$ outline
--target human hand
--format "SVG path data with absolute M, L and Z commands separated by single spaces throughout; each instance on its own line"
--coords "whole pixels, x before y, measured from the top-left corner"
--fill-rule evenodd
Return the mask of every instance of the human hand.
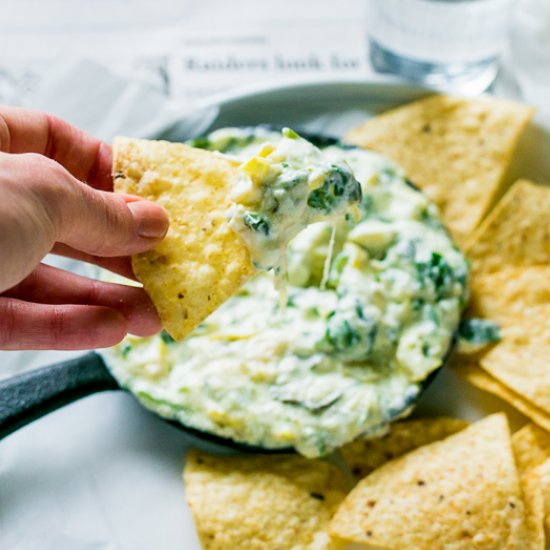
M 16 108 L 0 107 L 0 349 L 89 349 L 114 345 L 128 332 L 142 336 L 153 334 L 162 328 L 155 310 L 144 289 L 96 281 L 40 263 L 49 252 L 93 263 L 134 279 L 129 256 L 154 247 L 165 235 L 168 225 L 167 215 L 159 205 L 133 197 L 112 194 L 111 150 L 108 145 L 47 114 Z

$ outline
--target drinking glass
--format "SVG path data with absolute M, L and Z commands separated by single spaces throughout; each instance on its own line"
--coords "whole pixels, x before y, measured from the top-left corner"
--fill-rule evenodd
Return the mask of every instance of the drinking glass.
M 371 62 L 378 72 L 393 73 L 411 80 L 446 90 L 474 94 L 484 91 L 492 82 L 497 74 L 499 57 L 506 42 L 510 12 L 514 0 L 368 0 L 367 25 L 369 32 Z

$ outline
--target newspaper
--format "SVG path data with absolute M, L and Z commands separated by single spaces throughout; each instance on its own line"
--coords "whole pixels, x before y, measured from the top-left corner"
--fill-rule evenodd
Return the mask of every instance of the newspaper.
M 364 0 L 345 0 L 339 8 L 330 0 L 300 3 L 282 0 L 276 4 L 263 6 L 252 0 L 239 0 L 238 4 L 230 4 L 222 0 L 205 0 L 198 6 L 196 2 L 181 0 L 158 0 L 154 6 L 144 0 L 132 0 L 130 14 L 126 2 L 99 0 L 91 4 L 82 0 L 72 3 L 55 0 L 40 2 L 28 0 L 24 3 L 13 3 L 8 10 L 2 10 L 0 21 L 0 102 L 32 106 L 43 101 L 42 83 L 52 81 L 52 72 L 77 60 L 88 59 L 101 64 L 118 75 L 137 81 L 187 106 L 193 101 L 211 94 L 252 83 L 275 82 L 285 79 L 366 77 L 371 71 L 368 56 Z M 32 7 L 34 18 L 28 18 L 28 10 Z
M 340 78 L 366 77 L 371 71 L 368 59 L 367 41 L 364 24 L 355 24 L 304 28 L 297 26 L 291 26 L 284 29 L 269 27 L 246 32 L 227 31 L 223 32 L 195 31 L 185 33 L 170 60 L 171 90 L 172 97 L 188 101 L 196 101 L 208 95 L 225 91 L 232 85 L 244 85 L 262 82 L 278 83 L 282 80 Z

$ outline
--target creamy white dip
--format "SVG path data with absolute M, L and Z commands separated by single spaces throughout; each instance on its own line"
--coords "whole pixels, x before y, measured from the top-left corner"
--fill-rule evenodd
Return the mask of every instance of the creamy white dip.
M 271 275 L 261 273 L 207 319 L 184 342 L 176 343 L 164 334 L 149 338 L 128 337 L 119 345 L 104 352 L 104 358 L 121 385 L 130 389 L 147 408 L 192 427 L 252 445 L 268 448 L 293 447 L 306 456 L 321 456 L 363 434 L 375 433 L 410 408 L 428 375 L 442 365 L 451 344 L 467 299 L 467 262 L 441 223 L 437 208 L 420 192 L 409 184 L 400 168 L 382 156 L 368 151 L 334 145 L 322 148 L 322 157 L 328 166 L 345 163 L 363 188 L 358 218 L 348 214 L 333 222 L 315 223 L 302 230 L 290 244 L 287 252 L 288 296 L 286 307 L 281 308 Z M 282 135 L 262 129 L 223 129 L 213 133 L 198 145 L 246 160 L 258 154 L 267 143 L 276 149 Z M 334 222 L 334 252 L 324 289 L 321 285 Z

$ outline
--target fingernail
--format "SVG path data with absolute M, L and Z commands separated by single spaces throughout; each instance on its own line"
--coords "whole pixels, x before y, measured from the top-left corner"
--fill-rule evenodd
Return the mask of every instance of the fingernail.
M 166 213 L 162 207 L 147 201 L 134 201 L 126 204 L 133 216 L 137 234 L 141 237 L 146 238 L 152 238 L 156 239 L 164 237 L 168 228 L 168 219 Z

